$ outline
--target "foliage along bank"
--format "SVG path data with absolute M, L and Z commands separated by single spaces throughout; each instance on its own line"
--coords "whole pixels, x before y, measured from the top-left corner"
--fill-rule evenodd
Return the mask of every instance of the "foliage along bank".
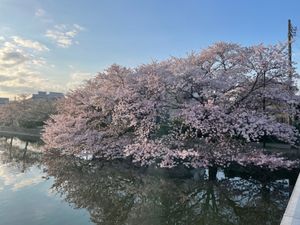
M 43 137 L 46 150 L 59 150 L 62 154 L 90 156 L 97 158 L 130 158 L 133 162 L 143 166 L 154 164 L 161 167 L 173 167 L 180 164 L 190 167 L 205 167 L 213 165 L 225 165 L 236 162 L 242 165 L 252 164 L 272 168 L 297 166 L 297 162 L 287 160 L 279 155 L 269 154 L 252 144 L 269 138 L 292 145 L 297 145 L 298 131 L 294 126 L 288 124 L 286 118 L 295 118 L 298 114 L 299 97 L 295 94 L 297 90 L 289 75 L 298 76 L 293 68 L 289 66 L 286 46 L 281 44 L 268 46 L 261 45 L 245 47 L 236 44 L 220 42 L 213 45 L 199 53 L 193 53 L 184 58 L 173 58 L 160 62 L 155 62 L 134 68 L 130 68 L 114 65 L 87 82 L 81 87 L 70 92 L 58 107 L 58 113 L 48 120 Z

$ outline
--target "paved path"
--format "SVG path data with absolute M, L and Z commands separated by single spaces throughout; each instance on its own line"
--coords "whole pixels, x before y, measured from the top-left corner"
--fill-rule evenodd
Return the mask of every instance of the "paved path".
M 291 196 L 287 207 L 280 225 L 300 225 L 300 173 L 299 175 L 296 184 L 295 184 L 293 192 Z
M 41 129 L 30 129 L 20 128 L 4 127 L 0 127 L 0 136 L 8 138 L 15 137 L 25 141 L 38 141 L 40 138 Z
M 0 129 L 0 137 L 1 135 L 16 136 L 23 136 L 38 137 L 39 139 L 40 135 L 38 134 L 34 134 L 19 132 L 5 131 L 1 131 Z

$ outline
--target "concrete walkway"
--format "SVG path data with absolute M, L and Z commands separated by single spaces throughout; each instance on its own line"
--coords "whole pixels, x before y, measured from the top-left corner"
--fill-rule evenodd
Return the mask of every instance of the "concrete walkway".
M 35 137 L 39 138 L 41 136 L 38 134 L 33 134 L 21 132 L 4 131 L 2 131 L 0 130 L 0 136 L 24 136 Z
M 297 181 L 294 187 L 293 192 L 291 196 L 287 207 L 280 225 L 300 225 L 300 173 L 297 180 Z

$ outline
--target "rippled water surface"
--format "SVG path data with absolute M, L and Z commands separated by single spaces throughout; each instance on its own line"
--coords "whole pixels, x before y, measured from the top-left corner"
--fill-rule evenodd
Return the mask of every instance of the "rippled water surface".
M 273 172 L 254 169 L 250 171 L 242 168 L 234 168 L 223 170 L 219 169 L 215 177 L 208 178 L 208 171 L 203 169 L 193 170 L 179 169 L 175 170 L 139 169 L 122 162 L 104 162 L 84 161 L 79 159 L 67 157 L 44 156 L 29 150 L 24 154 L 22 147 L 10 146 L 2 141 L 0 149 L 0 225 L 7 225 L 69 225 L 101 224 L 106 225 L 179 225 L 198 224 L 209 225 L 238 224 L 244 225 L 251 224 L 259 225 L 270 224 L 279 224 L 288 201 L 289 196 L 296 178 L 296 171 L 292 172 L 283 171 Z

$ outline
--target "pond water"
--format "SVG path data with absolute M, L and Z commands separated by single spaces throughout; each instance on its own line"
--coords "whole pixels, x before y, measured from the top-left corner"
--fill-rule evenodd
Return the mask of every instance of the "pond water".
M 219 169 L 215 177 L 208 177 L 208 171 L 203 169 L 193 170 L 176 169 L 178 170 L 139 169 L 124 162 L 111 162 L 85 161 L 78 158 L 47 156 L 29 151 L 25 152 L 19 147 L 12 147 L 2 142 L 0 149 L 0 225 L 83 225 L 87 224 L 120 225 L 187 225 L 191 224 L 216 225 L 235 224 L 246 225 L 250 224 L 261 225 L 279 224 L 294 184 L 298 171 L 280 171 L 276 172 L 244 169 L 236 167 L 224 170 Z

